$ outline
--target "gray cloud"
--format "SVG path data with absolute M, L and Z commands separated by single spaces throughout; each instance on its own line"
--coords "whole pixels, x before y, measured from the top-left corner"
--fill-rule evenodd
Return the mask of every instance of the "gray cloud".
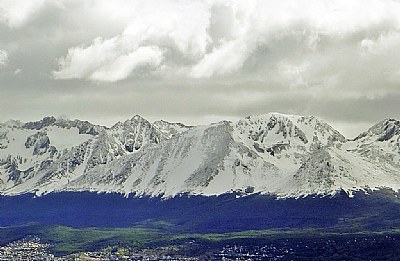
M 8 53 L 5 51 L 0 49 L 0 68 L 5 67 L 7 65 L 8 61 Z
M 32 120 L 48 115 L 67 115 L 109 125 L 138 113 L 152 120 L 161 118 L 195 124 L 275 111 L 294 114 L 312 114 L 320 117 L 352 136 L 378 121 L 388 117 L 399 118 L 400 78 L 400 51 L 400 2 L 393 0 L 375 0 L 333 1 L 317 0 L 251 1 L 198 0 L 187 2 L 174 0 L 158 1 L 127 0 L 105 1 L 52 0 L 24 1 L 0 0 L 0 67 L 3 63 L 0 73 L 0 122 L 12 118 Z

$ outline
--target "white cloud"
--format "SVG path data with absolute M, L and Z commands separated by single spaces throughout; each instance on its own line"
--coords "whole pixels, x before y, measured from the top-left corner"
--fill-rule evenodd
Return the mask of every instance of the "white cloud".
M 8 61 L 8 53 L 5 51 L 0 49 L 0 68 L 5 67 L 7 65 Z
M 37 12 L 46 4 L 46 0 L 17 0 L 19 1 L 11 0 L 0 0 L 0 22 L 7 24 L 9 27 L 13 28 L 22 26 Z
M 116 37 L 111 39 L 105 40 L 98 38 L 93 41 L 93 44 L 88 47 L 81 46 L 69 49 L 67 57 L 59 59 L 59 65 L 62 70 L 53 72 L 53 76 L 57 79 L 88 79 L 98 81 L 116 81 L 127 78 L 134 70 L 144 66 L 152 70 L 159 68 L 164 58 L 163 50 L 156 46 L 139 46 L 132 41 L 129 45 L 123 37 Z
M 125 79 L 137 68 L 142 65 L 151 65 L 146 68 L 151 72 L 158 71 L 163 60 L 174 52 L 178 53 L 179 59 L 195 60 L 205 54 L 209 39 L 207 32 L 209 17 L 206 3 L 201 1 L 194 1 L 189 4 L 179 1 L 137 1 L 131 6 L 130 11 L 133 15 L 125 29 L 120 35 L 104 40 L 100 38 L 95 39 L 91 45 L 70 48 L 67 55 L 59 60 L 59 70 L 53 72 L 54 78 L 59 79 L 78 78 L 102 81 L 115 81 Z
M 89 76 L 89 79 L 99 81 L 115 81 L 127 78 L 131 72 L 140 67 L 147 66 L 153 69 L 159 67 L 163 59 L 163 55 L 161 51 L 158 47 L 151 47 L 147 46 L 145 47 L 140 47 L 135 50 L 129 54 L 120 56 L 109 64 L 107 64 L 99 68 Z
M 116 36 L 108 39 L 96 39 L 89 45 L 73 47 L 68 50 L 68 54 L 60 59 L 59 68 L 53 72 L 56 79 L 78 78 L 83 79 L 113 81 L 124 79 L 134 72 L 138 65 L 144 63 L 153 64 L 146 69 L 151 73 L 155 71 L 170 74 L 173 67 L 176 75 L 197 78 L 209 78 L 220 75 L 240 74 L 247 63 L 257 58 L 252 57 L 261 48 L 272 51 L 288 44 L 284 41 L 297 41 L 293 46 L 296 50 L 287 50 L 287 54 L 279 52 L 277 63 L 301 56 L 305 57 L 319 51 L 319 46 L 324 44 L 321 39 L 332 43 L 336 41 L 343 43 L 350 41 L 359 34 L 372 32 L 381 26 L 397 32 L 400 28 L 400 2 L 393 0 L 334 0 L 289 0 L 279 1 L 265 0 L 245 1 L 211 0 L 181 1 L 177 0 L 155 1 L 120 1 L 110 6 L 111 14 L 121 13 L 126 21 L 126 28 Z M 146 60 L 142 55 L 134 55 L 140 48 L 149 48 L 158 52 L 149 52 L 149 56 Z M 92 3 L 97 14 L 105 8 L 105 2 L 92 0 Z M 255 61 L 260 65 L 269 61 Z M 301 64 L 305 61 L 295 61 L 294 64 Z M 269 70 L 272 68 L 258 68 L 258 70 Z M 110 72 L 110 78 L 104 75 Z M 118 10 L 117 6 L 125 8 Z
M 220 47 L 215 49 L 211 52 L 206 54 L 200 61 L 192 67 L 189 76 L 196 78 L 208 78 L 216 74 L 226 74 L 230 73 L 235 72 L 241 68 L 247 57 L 248 53 L 246 44 L 243 41 L 237 40 L 235 41 L 231 41 L 224 44 Z

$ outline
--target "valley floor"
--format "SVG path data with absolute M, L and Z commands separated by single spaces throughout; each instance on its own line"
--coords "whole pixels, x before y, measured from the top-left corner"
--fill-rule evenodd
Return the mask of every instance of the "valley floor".
M 350 197 L 343 192 L 331 197 L 314 197 L 281 199 L 271 196 L 261 195 L 239 196 L 235 194 L 228 194 L 215 197 L 190 196 L 186 195 L 170 199 L 125 197 L 117 194 L 75 193 L 56 193 L 34 198 L 31 194 L 12 197 L 0 197 L 0 260 L 178 260 L 400 260 L 400 202 L 399 193 L 389 190 L 380 190 L 367 193 L 359 192 Z
M 397 260 L 400 256 L 400 230 L 345 232 L 339 229 L 265 230 L 218 234 L 178 234 L 164 233 L 160 231 L 140 228 L 108 229 L 56 227 L 46 227 L 31 225 L 31 226 L 0 228 L 0 234 L 3 244 L 0 248 L 0 260 L 123 260 Z M 10 233 L 14 235 L 18 234 L 23 238 L 5 244 L 5 236 Z M 32 236 L 31 233 L 40 235 Z

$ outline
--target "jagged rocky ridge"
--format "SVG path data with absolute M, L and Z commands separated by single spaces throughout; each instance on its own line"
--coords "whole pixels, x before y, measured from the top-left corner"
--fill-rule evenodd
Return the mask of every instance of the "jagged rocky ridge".
M 137 115 L 124 122 L 119 122 L 110 128 L 94 125 L 86 121 L 59 119 L 48 117 L 36 122 L 23 123 L 16 121 L 9 121 L 0 125 L 0 194 L 13 195 L 33 192 L 38 194 L 61 191 L 92 191 L 168 197 L 184 193 L 208 195 L 216 195 L 234 191 L 243 194 L 258 193 L 275 194 L 282 197 L 295 197 L 313 194 L 332 194 L 343 190 L 351 194 L 354 190 L 387 188 L 400 189 L 400 122 L 392 119 L 382 121 L 352 140 L 348 140 L 331 126 L 312 116 L 297 116 L 271 113 L 266 115 L 250 116 L 235 122 L 224 121 L 206 126 L 186 126 L 182 124 L 159 121 L 152 123 Z

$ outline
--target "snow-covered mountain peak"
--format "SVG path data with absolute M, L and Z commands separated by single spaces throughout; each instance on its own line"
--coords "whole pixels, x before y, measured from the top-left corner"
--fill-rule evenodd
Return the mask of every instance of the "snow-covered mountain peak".
M 109 129 L 107 131 L 117 144 L 121 144 L 126 151 L 131 152 L 137 151 L 143 146 L 149 144 L 158 143 L 164 140 L 168 139 L 168 137 L 158 130 L 155 126 L 145 119 L 139 115 L 135 115 L 134 117 L 123 122 L 119 122 Z
M 131 121 L 148 121 L 146 120 L 141 116 L 137 114 L 135 115 L 131 118 Z
M 331 194 L 339 190 L 350 192 L 357 189 L 387 187 L 400 189 L 400 122 L 392 119 L 385 120 L 375 125 L 352 141 L 346 139 L 328 124 L 314 116 L 304 116 L 275 113 L 249 116 L 234 122 L 226 121 L 194 127 L 160 120 L 152 123 L 138 115 L 109 128 L 92 124 L 86 121 L 47 117 L 41 120 L 27 123 L 11 122 L 0 125 L 0 193 L 9 195 L 30 192 L 42 193 L 67 190 L 81 191 L 85 190 L 141 194 L 173 196 L 182 193 L 213 195 L 236 191 L 244 193 L 272 193 L 281 196 L 299 196 L 311 194 Z
M 183 128 L 192 128 L 195 126 L 189 126 L 179 122 L 170 122 L 162 119 L 160 120 L 154 121 L 153 124 L 158 127 L 159 126 L 177 126 Z
M 128 125 L 147 124 L 145 125 L 151 124 L 148 120 L 141 116 L 137 114 L 135 115 L 131 118 L 124 121 L 123 124 Z
M 150 126 L 151 124 L 149 121 L 139 115 L 136 115 L 131 118 L 126 120 L 123 122 L 118 122 L 115 124 L 109 129 L 114 130 L 115 130 L 123 128 L 135 127 L 139 125 L 141 125 Z
M 26 129 L 34 129 L 39 130 L 46 127 L 53 125 L 56 121 L 56 118 L 52 116 L 47 116 L 49 117 L 44 117 L 44 118 L 38 121 L 30 122 L 25 123 L 22 127 Z
M 157 128 L 169 138 L 177 136 L 186 131 L 193 128 L 193 126 L 187 126 L 181 123 L 172 123 L 164 120 L 161 120 L 153 122 L 153 125 Z
M 251 180 L 251 176 L 261 180 L 263 173 L 274 167 L 270 164 L 257 161 L 258 157 L 254 151 L 250 150 L 241 143 L 233 141 L 232 134 L 232 127 L 230 122 L 225 121 L 205 126 L 193 127 L 172 139 L 147 147 L 139 152 L 122 158 L 105 167 L 99 166 L 90 171 L 69 185 L 68 189 L 79 190 L 93 188 L 100 191 L 105 191 L 109 189 L 123 193 L 135 193 L 140 195 L 145 194 L 155 196 L 159 195 L 172 196 L 182 193 L 204 194 L 208 195 L 229 192 L 232 188 L 239 189 L 249 186 L 256 186 L 259 190 L 261 184 Z M 255 173 L 249 172 L 254 168 Z
M 331 146 L 336 145 L 340 146 L 345 140 L 344 136 L 327 124 L 315 117 L 311 116 L 297 116 L 272 113 L 263 115 L 249 116 L 238 121 L 235 125 L 236 135 L 246 143 L 256 148 L 257 151 L 261 152 L 268 151 L 272 156 L 277 152 L 291 148 L 298 150 L 308 151 L 316 146 Z
M 379 141 L 384 142 L 384 141 L 388 141 L 394 138 L 398 138 L 400 134 L 400 121 L 393 119 L 386 119 L 376 124 L 369 129 L 365 132 L 364 132 L 354 139 L 357 140 L 366 139 Z
M 0 122 L 0 128 L 2 127 L 17 128 L 21 128 L 23 124 L 22 122 L 18 120 L 13 120 L 11 119 L 7 121 L 6 122 L 1 124 Z
M 261 120 L 266 121 L 266 120 L 285 121 L 291 121 L 295 122 L 300 118 L 305 116 L 296 115 L 286 114 L 275 112 L 270 112 L 270 113 L 254 115 L 251 115 L 247 116 L 243 119 L 241 120 L 248 120 L 254 122 L 260 121 Z
M 348 151 L 354 152 L 373 161 L 374 162 L 379 164 L 392 171 L 398 172 L 400 167 L 400 122 L 394 119 L 386 119 L 376 124 L 355 138 L 355 139 L 348 142 L 345 147 Z
M 25 123 L 21 123 L 18 121 L 14 121 L 19 123 L 13 126 L 23 129 L 32 130 L 37 130 L 37 131 L 41 130 L 46 131 L 50 127 L 54 127 L 64 129 L 69 129 L 74 128 L 78 129 L 79 134 L 84 134 L 97 135 L 101 129 L 105 128 L 104 127 L 93 124 L 87 121 L 76 120 L 72 120 L 65 118 L 58 118 L 58 119 L 53 116 L 47 116 L 42 119 L 37 121 L 33 121 Z

